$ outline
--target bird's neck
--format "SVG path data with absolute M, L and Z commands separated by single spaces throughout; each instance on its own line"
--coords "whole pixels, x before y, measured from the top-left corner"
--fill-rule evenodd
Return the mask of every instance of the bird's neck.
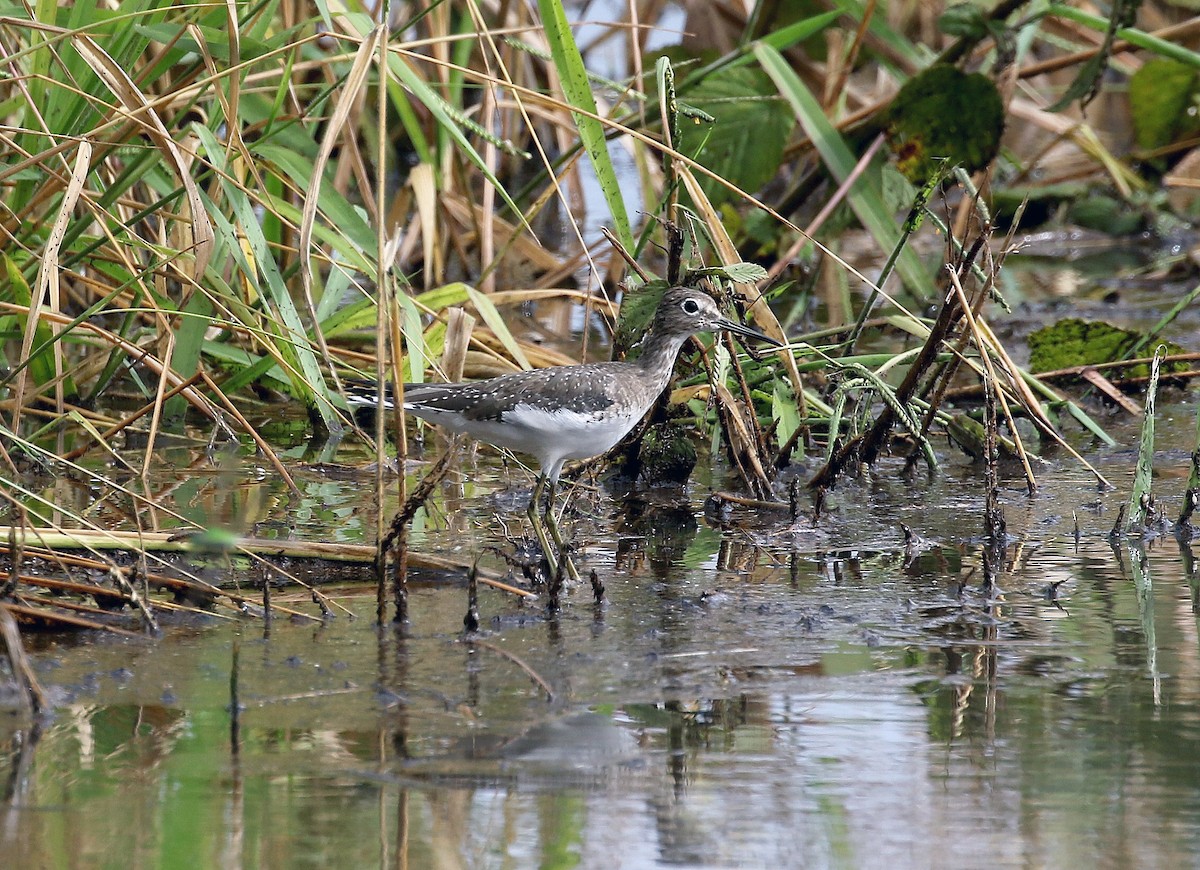
M 675 362 L 687 336 L 661 336 L 651 331 L 643 340 L 641 353 L 635 362 L 648 377 L 659 385 L 659 389 L 665 387 L 670 378 Z

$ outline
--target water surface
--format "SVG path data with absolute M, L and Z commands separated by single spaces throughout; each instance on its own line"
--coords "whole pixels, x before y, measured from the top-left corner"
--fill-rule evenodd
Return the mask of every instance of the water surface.
M 1002 491 L 1013 539 L 999 588 L 988 596 L 981 582 L 979 470 L 947 452 L 947 467 L 936 477 L 902 478 L 898 459 L 835 491 L 820 522 L 741 511 L 719 520 L 704 511 L 709 482 L 685 490 L 577 491 L 565 521 L 607 589 L 602 605 L 577 588 L 560 615 L 485 588 L 477 643 L 463 634 L 467 590 L 459 578 L 414 577 L 409 626 L 376 628 L 370 578 L 327 590 L 356 615 L 314 623 L 174 617 L 157 641 L 47 635 L 30 638 L 31 654 L 56 707 L 38 732 L 3 713 L 1 849 L 19 866 L 472 867 L 735 867 L 1187 866 L 1200 856 L 1200 659 L 1193 546 L 1167 537 L 1142 547 L 1106 538 L 1124 492 L 1103 492 L 1069 459 L 1053 459 L 1030 498 L 1012 471 Z M 203 475 L 177 484 L 176 498 L 200 520 L 225 515 L 282 534 L 361 538 L 374 524 L 361 510 L 363 481 L 298 471 L 305 497 L 288 499 L 278 481 L 240 469 L 237 487 Z M 504 568 L 489 546 L 506 547 L 495 516 L 519 516 L 528 479 L 481 454 L 480 464 L 445 486 L 413 537 L 416 549 L 482 555 L 487 565 Z M 1167 397 L 1161 405 L 1159 477 L 1163 500 L 1177 506 L 1193 425 L 1187 407 Z M 1133 453 L 1123 447 L 1100 454 L 1100 471 L 1126 486 Z M 898 526 L 901 520 L 929 539 L 927 549 L 906 552 Z M 1114 429 L 1132 444 L 1133 424 Z

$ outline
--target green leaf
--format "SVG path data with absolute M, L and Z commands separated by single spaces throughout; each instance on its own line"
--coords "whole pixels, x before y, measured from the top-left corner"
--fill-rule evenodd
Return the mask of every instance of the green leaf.
M 415 301 L 431 310 L 440 311 L 452 306 L 459 305 L 469 302 L 474 306 L 486 325 L 490 328 L 516 363 L 524 369 L 528 369 L 532 367 L 521 348 L 494 304 L 489 297 L 467 284 L 460 282 L 453 282 L 417 295 Z
M 792 436 L 802 425 L 796 398 L 790 386 L 785 380 L 776 378 L 773 382 L 772 401 L 772 417 L 777 423 L 775 437 L 777 444 L 786 444 Z
M 185 380 L 193 376 L 198 369 L 206 332 L 211 324 L 212 305 L 206 293 L 196 291 L 190 294 L 182 310 L 191 316 L 181 317 L 175 335 L 175 345 L 171 360 L 171 368 Z M 181 420 L 185 414 L 188 406 L 186 398 L 182 395 L 176 395 L 167 401 L 164 410 L 167 417 L 176 421 Z
M 405 375 L 406 383 L 418 383 L 424 380 L 424 372 L 426 365 L 426 344 L 423 332 L 421 313 L 413 298 L 404 293 L 398 293 L 396 297 L 402 311 L 402 324 L 401 329 L 405 340 L 406 360 L 408 371 Z
M 839 10 L 834 10 L 800 20 L 763 36 L 761 41 L 775 49 L 782 52 L 815 35 L 840 18 L 843 13 Z
M 348 332 L 359 329 L 375 328 L 378 322 L 374 300 L 368 297 L 364 297 L 338 309 L 327 318 L 322 320 L 322 333 L 327 340 L 334 338 Z
M 715 73 L 681 95 L 691 106 L 715 117 L 715 123 L 710 125 L 693 116 L 680 122 L 680 138 L 677 149 L 698 161 L 713 172 L 744 190 L 757 191 L 778 173 L 785 149 L 795 125 L 795 117 L 781 107 L 777 88 L 761 70 L 744 67 L 739 69 L 726 69 Z M 724 186 L 706 178 L 700 182 L 712 203 L 717 206 L 735 196 Z
M 532 367 L 519 344 L 513 336 L 506 323 L 489 297 L 471 287 L 467 286 L 465 291 L 486 324 L 490 328 L 513 359 L 523 369 L 528 370 Z
M 187 53 L 199 53 L 200 45 L 192 36 L 190 31 L 181 23 L 137 24 L 134 29 L 149 40 L 166 45 L 171 44 L 176 63 Z M 230 61 L 229 37 L 222 27 L 196 25 L 204 40 L 204 50 L 216 60 L 226 63 Z M 239 34 L 240 59 L 244 62 L 262 56 L 270 50 L 271 46 L 251 38 L 247 38 L 245 34 Z
M 374 252 L 376 244 L 374 231 L 360 210 L 350 204 L 331 181 L 320 185 L 318 202 L 320 210 L 331 226 L 337 228 L 334 237 L 341 235 L 352 240 L 357 250 Z M 312 162 L 289 148 L 271 144 L 257 144 L 252 150 L 284 171 L 294 184 L 303 191 L 311 184 Z M 361 257 L 354 257 L 362 269 L 363 261 Z M 374 266 L 367 266 L 363 271 L 374 271 Z M 343 244 L 342 249 L 349 252 Z M 299 217 L 299 210 L 294 212 Z
M 1076 77 L 1056 102 L 1046 109 L 1051 112 L 1061 112 L 1078 100 L 1084 107 L 1093 98 L 1098 90 L 1100 81 L 1107 68 L 1109 57 L 1106 51 L 1097 51 L 1080 66 Z
M 1157 58 L 1148 61 L 1132 75 L 1129 84 L 1129 101 L 1136 143 L 1140 149 L 1148 151 L 1165 146 L 1200 131 L 1200 121 L 1193 110 L 1200 95 L 1200 70 L 1174 60 Z
M 690 275 L 722 278 L 733 283 L 743 283 L 750 284 L 765 280 L 769 274 L 766 269 L 755 263 L 741 262 L 727 265 L 707 267 L 691 271 Z
M 760 41 L 782 52 L 814 36 L 842 17 L 843 11 L 835 9 L 788 25 L 762 36 Z M 687 74 L 679 84 L 680 90 L 686 90 L 721 69 L 735 69 L 755 61 L 751 52 L 751 44 L 741 44 L 729 53 Z M 682 59 L 678 53 L 682 46 L 670 46 L 660 50 L 669 53 L 673 62 Z
M 948 35 L 977 40 L 985 36 L 988 32 L 988 23 L 981 8 L 972 3 L 967 2 L 956 4 L 949 7 L 939 16 L 937 23 L 939 30 Z
M 461 282 L 453 282 L 422 292 L 416 296 L 416 301 L 432 311 L 440 311 L 455 305 L 461 305 L 469 300 L 468 285 Z

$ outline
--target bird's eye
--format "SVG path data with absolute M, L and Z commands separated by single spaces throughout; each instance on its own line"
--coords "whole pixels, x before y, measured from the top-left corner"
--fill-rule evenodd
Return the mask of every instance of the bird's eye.
M 693 299 L 687 299 L 682 302 L 681 307 L 684 312 L 689 315 L 694 315 L 698 313 L 700 309 L 699 303 Z

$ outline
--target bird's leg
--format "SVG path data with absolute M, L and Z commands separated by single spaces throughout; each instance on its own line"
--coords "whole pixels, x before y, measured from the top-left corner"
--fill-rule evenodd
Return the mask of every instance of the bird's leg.
M 565 563 L 567 574 L 573 582 L 578 583 L 580 579 L 579 575 L 568 553 L 559 529 L 555 515 L 555 506 L 557 485 L 556 481 L 550 481 L 548 488 L 548 494 L 547 507 L 545 515 L 546 525 L 556 549 L 556 553 L 560 554 Z
M 552 548 L 546 534 L 546 530 L 542 520 L 541 499 L 547 480 L 544 475 L 539 475 L 533 490 L 527 513 L 532 528 L 545 557 L 549 570 L 549 576 L 553 577 L 557 571 L 557 555 L 559 551 Z

